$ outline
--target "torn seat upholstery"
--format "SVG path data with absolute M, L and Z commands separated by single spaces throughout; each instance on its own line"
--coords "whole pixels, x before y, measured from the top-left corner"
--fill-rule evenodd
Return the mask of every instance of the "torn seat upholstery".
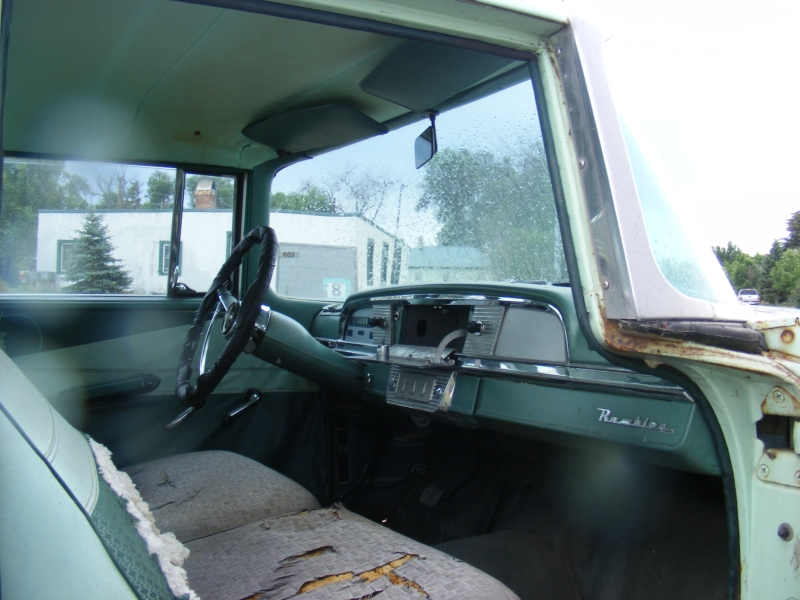
M 0 592 L 4 600 L 50 597 L 55 589 L 60 597 L 165 600 L 172 598 L 236 600 L 359 598 L 500 599 L 517 598 L 507 587 L 475 568 L 339 507 L 320 509 L 307 491 L 271 470 L 237 455 L 221 452 L 192 453 L 128 468 L 141 485 L 143 498 L 156 508 L 155 521 L 126 474 L 116 471 L 105 448 L 91 446 L 85 436 L 70 426 L 47 402 L 5 354 L 0 352 L 0 560 L 4 569 Z M 176 529 L 186 548 L 166 530 Z

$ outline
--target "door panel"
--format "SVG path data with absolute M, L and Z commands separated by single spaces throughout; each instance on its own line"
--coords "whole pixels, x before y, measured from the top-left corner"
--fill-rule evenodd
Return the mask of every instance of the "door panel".
M 119 467 L 173 454 L 199 450 L 230 450 L 258 460 L 294 479 L 319 496 L 325 493 L 323 399 L 315 384 L 243 353 L 202 410 L 168 433 L 163 427 L 184 409 L 174 397 L 175 376 L 179 354 L 198 301 L 171 299 L 88 299 L 66 298 L 29 299 L 6 297 L 0 303 L 0 329 L 7 352 L 37 388 L 44 394 L 71 424 L 110 448 Z M 89 399 L 81 395 L 81 387 L 123 380 L 139 374 L 153 374 L 162 382 L 149 394 Z M 245 390 L 254 388 L 262 391 L 263 401 L 229 425 L 222 423 L 225 414 L 242 405 Z M 219 332 L 219 320 L 211 337 L 208 365 L 220 354 L 225 342 Z M 74 387 L 78 393 L 62 393 Z

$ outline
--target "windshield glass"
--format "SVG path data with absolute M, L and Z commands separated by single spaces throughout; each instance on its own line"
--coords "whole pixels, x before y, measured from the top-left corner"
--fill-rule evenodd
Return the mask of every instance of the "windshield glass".
M 404 284 L 450 282 L 534 282 L 561 283 L 567 281 L 565 262 L 531 83 L 527 80 L 436 116 L 438 154 L 421 169 L 415 169 L 414 140 L 430 125 L 423 121 L 283 169 L 274 179 L 272 187 L 270 224 L 275 229 L 282 246 L 273 283 L 279 294 L 301 298 L 341 299 L 358 290 Z
M 658 142 L 666 136 L 673 139 L 680 126 L 675 123 L 675 129 L 670 129 L 670 114 L 668 110 L 653 112 L 652 106 L 661 106 L 656 97 L 660 94 L 660 86 L 649 86 L 645 81 L 638 85 L 632 85 L 629 71 L 625 69 L 627 59 L 621 55 L 611 39 L 604 46 L 604 56 L 608 69 L 609 79 L 642 208 L 648 239 L 659 269 L 670 284 L 680 292 L 690 297 L 717 302 L 736 302 L 736 297 L 725 273 L 714 254 L 703 223 L 698 219 L 692 219 L 662 162 L 657 150 Z

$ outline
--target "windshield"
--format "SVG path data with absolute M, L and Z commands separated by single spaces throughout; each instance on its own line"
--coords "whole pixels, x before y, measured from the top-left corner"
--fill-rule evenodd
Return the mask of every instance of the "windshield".
M 664 166 L 659 155 L 657 142 L 667 138 L 673 143 L 676 137 L 674 131 L 680 131 L 680 124 L 669 127 L 670 119 L 678 116 L 661 109 L 654 111 L 652 107 L 661 104 L 648 101 L 648 95 L 658 97 L 660 88 L 638 79 L 636 83 L 632 82 L 625 60 L 611 40 L 604 46 L 604 58 L 608 67 L 609 79 L 642 208 L 647 234 L 653 254 L 660 270 L 669 283 L 680 292 L 690 297 L 716 302 L 736 302 L 736 297 L 724 271 L 715 256 L 703 222 L 691 218 L 691 211 L 686 209 L 687 199 L 682 197 Z
M 272 187 L 270 224 L 276 231 L 281 245 L 274 285 L 279 294 L 301 298 L 341 299 L 358 290 L 405 284 L 451 282 L 529 282 L 562 283 L 567 281 L 565 262 L 531 83 L 527 80 L 435 117 L 439 153 L 421 169 L 415 169 L 414 142 L 429 124 L 423 121 L 283 169 L 274 179 Z

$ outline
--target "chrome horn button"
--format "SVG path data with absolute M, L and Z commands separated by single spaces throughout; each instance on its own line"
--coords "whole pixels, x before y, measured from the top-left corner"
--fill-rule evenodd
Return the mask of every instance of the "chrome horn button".
M 221 330 L 223 335 L 227 338 L 231 334 L 238 315 L 240 304 L 238 301 L 234 301 L 227 310 L 223 319 Z

